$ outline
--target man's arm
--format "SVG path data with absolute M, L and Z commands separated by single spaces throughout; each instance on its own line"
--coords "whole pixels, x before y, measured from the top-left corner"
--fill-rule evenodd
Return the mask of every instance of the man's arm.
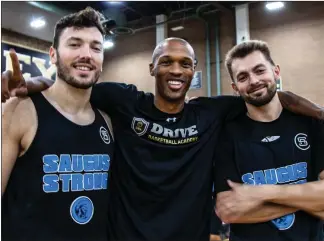
M 289 204 L 285 205 L 267 202 L 264 200 L 263 196 L 266 195 L 267 190 L 266 189 L 268 185 L 257 186 L 245 185 L 240 184 L 229 181 L 229 185 L 232 189 L 229 191 L 222 192 L 218 194 L 216 206 L 217 214 L 222 220 L 223 222 L 230 223 L 256 223 L 269 221 L 286 215 L 297 211 L 302 208 L 294 207 Z M 324 219 L 324 211 L 304 210 L 310 214 L 321 219 Z M 291 185 L 284 185 L 287 186 L 293 186 Z M 304 183 L 299 185 L 305 185 Z
M 283 107 L 284 108 L 294 113 L 314 118 L 318 120 L 324 121 L 324 108 L 314 103 L 309 100 L 288 91 L 280 91 L 278 93 L 280 101 Z M 236 96 L 225 95 L 223 96 L 219 96 L 208 98 L 202 97 L 197 99 L 202 99 L 204 98 L 210 100 L 210 104 L 216 107 L 216 111 L 220 113 L 220 117 L 224 119 L 230 120 L 236 118 L 238 115 L 247 111 L 244 100 L 240 97 Z M 195 99 L 191 99 L 190 102 L 197 100 Z
M 305 211 L 318 212 L 324 211 L 324 180 L 316 181 L 302 184 L 290 185 L 265 185 L 262 189 L 257 191 L 263 193 L 263 201 L 286 205 L 300 209 Z
M 221 220 L 226 223 L 256 223 L 265 222 L 294 212 L 298 209 L 277 204 L 263 203 L 258 201 L 253 204 L 255 202 L 248 200 L 249 204 L 252 204 L 252 208 L 244 211 L 244 207 L 240 205 L 247 203 L 240 199 L 240 196 L 235 195 L 240 193 L 234 191 L 236 186 L 232 186 L 227 180 L 232 180 L 236 182 L 241 182 L 240 178 L 240 174 L 236 167 L 235 162 L 234 149 L 233 142 L 230 138 L 231 134 L 226 131 L 232 127 L 228 126 L 220 135 L 225 139 L 219 142 L 216 148 L 214 173 L 215 177 L 215 190 L 217 194 L 216 207 L 216 213 Z
M 47 89 L 54 84 L 55 81 L 51 79 L 46 78 L 43 76 L 39 76 L 37 77 L 33 77 L 28 79 L 26 82 L 28 93 L 29 94 L 31 94 L 41 92 Z
M 269 186 L 264 190 L 265 194 L 264 196 L 265 200 L 271 202 L 286 205 L 300 209 L 309 212 L 319 212 L 324 211 L 324 179 L 323 181 L 324 173 L 324 123 L 315 120 L 312 124 L 312 130 L 309 138 L 311 142 L 311 161 L 310 168 L 308 171 L 308 175 L 310 179 L 315 181 L 302 184 L 293 185 Z
M 293 208 L 277 204 L 267 203 L 265 203 L 260 206 L 248 212 L 247 212 L 243 215 L 227 215 L 223 213 L 223 222 L 228 223 L 260 223 L 270 221 L 272 220 L 295 212 L 298 211 L 296 208 Z
M 295 94 L 289 91 L 278 91 L 278 95 L 281 103 L 284 108 L 294 113 L 312 117 L 313 118 L 324 121 L 324 107 L 322 107 L 314 103 L 309 100 Z
M 21 141 L 23 137 L 23 134 L 26 130 L 24 122 L 28 122 L 28 120 L 25 120 L 21 114 L 26 112 L 26 105 L 20 99 L 16 98 L 12 98 L 5 104 L 3 104 L 2 117 L 2 196 L 5 191 L 10 175 L 19 154 L 22 150 Z

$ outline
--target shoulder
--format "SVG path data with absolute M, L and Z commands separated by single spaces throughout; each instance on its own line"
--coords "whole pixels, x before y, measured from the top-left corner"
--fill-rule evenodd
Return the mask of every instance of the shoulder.
M 10 100 L 3 104 L 2 109 L 2 118 L 3 124 L 2 122 L 3 130 L 7 133 L 18 135 L 23 135 L 30 130 L 34 123 L 36 123 L 37 117 L 36 110 L 32 101 L 29 97 L 21 98 L 14 97 L 10 99 Z
M 113 94 L 130 93 L 137 93 L 138 91 L 136 86 L 132 84 L 121 83 L 113 82 L 101 82 L 93 86 L 93 92 L 97 92 L 111 94 L 109 93 Z
M 108 127 L 110 132 L 114 139 L 113 131 L 113 127 L 112 124 L 111 119 L 105 112 L 101 111 L 98 109 L 99 112 L 102 116 Z

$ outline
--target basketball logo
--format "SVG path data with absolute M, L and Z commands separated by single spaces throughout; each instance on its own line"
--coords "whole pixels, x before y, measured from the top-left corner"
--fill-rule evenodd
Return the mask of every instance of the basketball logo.
M 284 216 L 283 216 L 279 218 L 272 220 L 272 223 L 280 230 L 286 230 L 292 227 L 294 223 L 295 219 L 295 214 L 289 214 Z
M 70 214 L 73 220 L 77 223 L 83 225 L 83 224 L 87 224 L 92 218 L 94 211 L 94 207 L 92 202 L 88 197 L 84 196 L 80 196 L 73 201 L 70 208 Z

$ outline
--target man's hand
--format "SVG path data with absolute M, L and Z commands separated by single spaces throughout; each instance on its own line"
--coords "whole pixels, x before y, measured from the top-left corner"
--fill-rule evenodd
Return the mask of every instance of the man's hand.
M 10 49 L 9 54 L 11 59 L 12 65 L 12 71 L 8 70 L 2 73 L 1 80 L 2 84 L 1 97 L 1 102 L 6 102 L 6 100 L 13 96 L 26 96 L 28 93 L 27 87 L 21 71 L 19 61 L 16 52 L 12 49 Z
M 297 95 L 289 91 L 278 91 L 278 95 L 281 103 L 284 108 L 292 112 L 302 115 L 309 116 L 316 119 L 323 121 L 324 121 L 324 107 L 318 105 L 314 103 L 307 99 Z
M 228 183 L 232 190 L 223 192 L 217 194 L 216 209 L 216 214 L 223 222 L 227 223 L 231 223 L 243 216 L 247 213 L 253 210 L 259 208 L 263 204 L 262 193 L 260 193 L 258 187 L 250 185 L 245 185 L 228 181 Z

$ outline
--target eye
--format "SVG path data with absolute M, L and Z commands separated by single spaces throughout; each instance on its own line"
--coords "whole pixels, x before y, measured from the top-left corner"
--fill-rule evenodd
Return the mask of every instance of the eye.
M 248 76 L 239 76 L 237 80 L 240 82 L 242 82 L 246 81 L 247 77 Z
M 169 60 L 163 60 L 159 63 L 162 65 L 170 65 L 171 63 L 171 61 Z
M 185 68 L 191 68 L 192 66 L 193 65 L 189 62 L 184 62 L 183 65 Z
M 102 49 L 98 47 L 93 47 L 94 50 L 98 52 L 101 52 Z
M 264 73 L 265 69 L 257 69 L 256 72 L 257 74 L 261 74 Z
M 81 45 L 76 43 L 72 43 L 70 44 L 69 45 L 69 46 L 74 47 L 79 47 Z

